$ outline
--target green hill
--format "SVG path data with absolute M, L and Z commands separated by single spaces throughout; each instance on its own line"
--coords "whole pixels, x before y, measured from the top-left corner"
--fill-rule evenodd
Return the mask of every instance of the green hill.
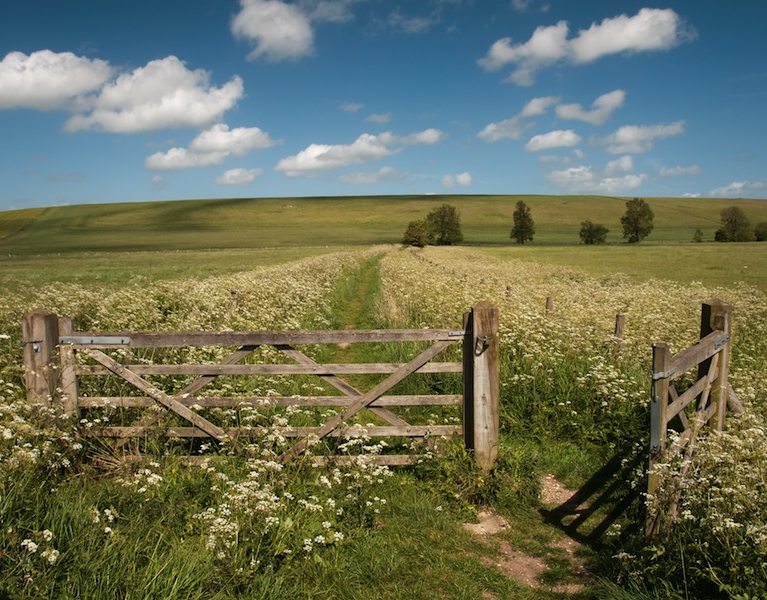
M 181 250 L 224 248 L 276 248 L 335 245 L 364 245 L 398 242 L 409 221 L 423 217 L 434 207 L 444 202 L 455 204 L 460 209 L 466 245 L 510 245 L 509 235 L 515 203 L 522 198 L 530 207 L 536 224 L 535 244 L 556 245 L 577 244 L 580 222 L 586 218 L 609 227 L 608 242 L 621 242 L 620 218 L 624 211 L 625 198 L 587 196 L 370 196 L 365 197 L 286 198 L 199 200 L 67 206 L 0 212 L 0 253 L 22 255 L 92 251 Z M 690 241 L 696 228 L 700 228 L 709 241 L 719 225 L 719 213 L 725 206 L 741 206 L 753 223 L 767 220 L 767 201 L 753 200 L 648 198 L 655 215 L 655 229 L 645 243 Z

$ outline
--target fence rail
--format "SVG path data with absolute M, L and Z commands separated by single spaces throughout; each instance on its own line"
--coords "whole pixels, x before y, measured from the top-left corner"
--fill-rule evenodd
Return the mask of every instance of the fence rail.
M 41 310 L 26 315 L 23 322 L 25 377 L 30 402 L 59 406 L 64 413 L 73 415 L 82 409 L 107 407 L 144 409 L 159 406 L 166 411 L 143 415 L 131 425 L 89 427 L 84 434 L 117 439 L 119 447 L 132 438 L 161 433 L 171 438 L 209 437 L 219 441 L 235 441 L 265 434 L 264 427 L 221 427 L 199 413 L 201 409 L 250 406 L 257 407 L 334 407 L 340 411 L 319 426 L 274 428 L 280 435 L 298 440 L 281 458 L 286 459 L 304 452 L 311 439 L 349 435 L 420 438 L 461 434 L 482 469 L 490 469 L 497 455 L 498 435 L 499 359 L 498 309 L 487 303 L 480 303 L 464 316 L 464 329 L 426 329 L 151 333 L 143 332 L 74 332 L 72 320 Z M 338 344 L 376 343 L 421 342 L 431 344 L 406 362 L 346 363 L 319 364 L 296 346 Z M 231 395 L 203 389 L 221 377 L 316 376 L 342 395 Z M 137 364 L 132 362 L 134 349 L 202 348 L 236 348 L 216 364 Z M 392 394 L 391 389 L 412 374 L 463 373 L 463 394 Z M 390 408 L 398 407 L 462 405 L 462 425 L 413 425 Z M 110 377 L 133 389 L 134 394 L 106 395 L 86 395 L 79 393 L 84 378 Z M 241 364 L 261 347 L 272 347 L 291 363 Z M 340 376 L 369 374 L 386 376 L 369 390 L 360 390 Z M 187 376 L 194 378 L 180 390 L 168 392 L 152 377 Z M 463 347 L 462 362 L 435 362 L 435 358 L 456 343 Z M 351 420 L 366 409 L 384 423 L 363 427 Z M 162 415 L 173 413 L 188 425 L 161 427 Z M 408 457 L 400 455 L 381 455 L 375 461 L 405 464 Z

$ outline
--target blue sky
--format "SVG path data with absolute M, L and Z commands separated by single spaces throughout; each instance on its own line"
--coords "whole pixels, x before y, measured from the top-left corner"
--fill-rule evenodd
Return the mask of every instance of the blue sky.
M 699 0 L 661 2 L 542 0 L 429 0 L 393 2 L 385 0 L 132 0 L 6 2 L 0 22 L 0 210 L 50 205 L 191 198 L 454 193 L 468 194 L 593 193 L 609 195 L 767 197 L 767 156 L 765 148 L 767 89 L 767 38 L 763 35 L 767 2 Z

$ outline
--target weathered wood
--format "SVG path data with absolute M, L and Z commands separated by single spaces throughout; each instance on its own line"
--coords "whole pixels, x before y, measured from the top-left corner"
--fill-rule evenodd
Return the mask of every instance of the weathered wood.
M 719 352 L 727 343 L 728 335 L 721 331 L 715 331 L 710 333 L 691 346 L 673 356 L 668 368 L 672 372 L 671 379 L 675 379 L 682 375 L 687 371 L 705 362 L 705 368 L 699 369 L 706 372 L 708 368 L 708 361 L 711 357 Z
M 622 347 L 624 335 L 625 323 L 625 315 L 621 314 L 617 314 L 615 319 L 614 334 L 614 341 L 613 354 L 616 359 L 619 357 Z
M 313 467 L 317 467 L 332 466 L 336 465 L 343 466 L 358 464 L 382 466 L 407 466 L 415 464 L 422 460 L 419 456 L 413 455 L 329 455 L 327 456 L 314 456 L 308 457 Z M 219 455 L 207 456 L 190 455 L 174 457 L 181 465 L 186 466 L 205 467 L 209 466 L 213 459 L 219 458 Z M 141 456 L 136 456 L 134 460 L 141 460 Z
M 342 413 L 331 418 L 314 434 L 320 439 L 334 431 L 343 423 L 381 396 L 395 385 L 416 371 L 450 345 L 450 341 L 439 341 L 407 363 L 358 399 Z M 298 455 L 305 449 L 309 442 L 306 437 L 281 456 L 285 459 Z
M 223 442 L 226 436 L 223 430 L 205 419 L 179 402 L 173 397 L 165 393 L 98 350 L 86 349 L 87 355 L 105 366 L 114 373 L 147 394 L 165 407 L 191 423 L 211 437 Z
M 446 329 L 387 329 L 383 330 L 261 331 L 245 332 L 198 333 L 194 332 L 169 333 L 123 332 L 78 332 L 76 336 L 108 336 L 129 338 L 130 342 L 126 345 L 132 348 L 192 347 L 207 346 L 281 345 L 390 342 L 429 341 L 458 341 L 463 335 L 463 331 Z
M 351 397 L 358 397 L 363 394 L 353 386 L 344 380 L 334 375 L 321 375 L 322 379 L 340 391 Z M 277 348 L 284 354 L 302 365 L 319 366 L 314 360 L 290 346 L 284 346 L 278 345 Z M 387 422 L 392 425 L 405 426 L 409 425 L 406 421 L 385 408 L 376 408 L 368 406 L 369 410 Z
M 76 371 L 77 360 L 76 355 L 76 350 L 70 345 L 62 344 L 59 346 L 60 376 L 61 402 L 63 414 L 69 416 L 77 414 L 78 392 L 78 383 Z M 59 336 L 72 334 L 73 329 L 73 325 L 71 317 L 60 317 L 58 323 Z
M 667 419 L 670 421 L 675 416 L 682 411 L 693 401 L 698 398 L 702 391 L 711 383 L 708 379 L 708 377 L 702 377 L 692 386 L 670 403 L 667 408 Z M 714 379 L 716 379 L 717 374 L 714 374 Z
M 554 311 L 554 304 L 553 297 L 551 296 L 547 296 L 545 306 L 546 313 L 549 314 Z
M 474 350 L 474 346 L 473 319 L 471 311 L 464 313 L 463 322 L 465 333 L 462 346 L 463 358 L 463 404 L 462 419 L 464 443 L 467 450 L 474 451 L 474 438 L 473 434 L 474 424 L 474 416 L 473 412 L 474 408 L 474 358 L 473 354 Z
M 744 413 L 745 409 L 742 403 L 730 383 L 728 383 L 727 405 L 730 411 L 734 414 L 739 415 Z
M 176 397 L 179 403 L 189 406 L 198 406 L 206 408 L 218 407 L 222 408 L 243 406 L 264 407 L 285 407 L 289 406 L 328 407 L 348 406 L 354 401 L 354 397 L 346 396 L 220 396 L 200 397 L 190 396 L 182 397 L 183 390 Z M 445 406 L 462 404 L 463 397 L 459 395 L 394 395 L 383 396 L 371 403 L 368 407 L 411 406 Z M 78 406 L 84 408 L 113 407 L 118 408 L 146 408 L 156 405 L 156 401 L 148 396 L 96 396 L 92 397 L 79 397 Z M 137 423 L 137 425 L 150 425 L 153 423 Z
M 499 399 L 500 391 L 499 368 L 499 314 L 497 308 L 485 302 L 476 305 L 472 311 L 472 323 L 474 344 L 473 351 L 473 445 L 475 459 L 482 470 L 489 470 L 497 459 L 499 439 Z
M 654 472 L 654 467 L 665 459 L 668 420 L 667 416 L 669 377 L 656 379 L 654 374 L 651 389 L 651 409 L 650 454 L 648 484 L 648 495 L 654 495 L 659 485 L 659 475 Z M 671 357 L 668 345 L 664 343 L 653 343 L 652 374 L 660 373 L 668 371 Z M 648 522 L 648 528 L 655 526 Z
M 711 391 L 711 403 L 716 405 L 717 409 L 710 423 L 717 431 L 723 431 L 727 406 L 729 369 L 730 361 L 730 343 L 729 341 L 722 346 L 719 355 L 717 380 Z M 732 334 L 731 309 L 730 305 L 719 300 L 714 300 L 703 306 L 709 306 L 709 325 L 714 331 L 718 331 L 729 340 Z M 702 327 L 704 318 L 703 313 L 707 312 L 705 307 L 702 311 Z
M 59 342 L 58 317 L 53 313 L 42 310 L 37 310 L 25 315 L 22 324 L 22 329 L 24 372 L 28 401 L 33 404 L 37 404 L 50 407 L 58 382 L 58 351 L 56 347 Z
M 460 426 L 450 425 L 410 425 L 406 427 L 390 426 L 368 426 L 353 425 L 336 428 L 321 436 L 322 427 L 246 427 L 222 429 L 222 437 L 226 435 L 233 439 L 252 436 L 256 437 L 271 432 L 276 432 L 288 438 L 305 438 L 310 435 L 318 437 L 357 437 L 361 436 L 380 437 L 405 437 L 450 436 L 461 432 Z M 93 427 L 82 430 L 82 434 L 87 436 L 108 437 L 138 437 L 162 433 L 171 437 L 186 438 L 209 437 L 209 433 L 198 427 L 178 426 L 167 427 L 115 426 L 113 427 Z
M 261 375 L 265 376 L 282 375 L 304 375 L 331 376 L 338 374 L 389 374 L 398 371 L 405 363 L 358 363 L 323 364 L 310 364 L 193 364 L 127 365 L 136 375 L 197 375 L 214 377 L 228 375 Z M 436 362 L 424 365 L 418 369 L 417 373 L 457 373 L 463 370 L 460 362 Z M 86 376 L 103 376 L 111 372 L 100 365 L 79 365 L 76 374 Z

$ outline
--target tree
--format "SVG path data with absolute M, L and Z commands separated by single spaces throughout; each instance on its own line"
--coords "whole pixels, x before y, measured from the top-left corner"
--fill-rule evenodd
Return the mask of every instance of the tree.
M 420 247 L 421 248 L 431 243 L 431 237 L 425 220 L 421 219 L 421 220 L 412 221 L 409 223 L 402 240 L 403 245 Z
M 764 221 L 757 224 L 754 229 L 756 241 L 767 241 L 767 221 Z
M 604 225 L 592 223 L 590 220 L 586 220 L 581 223 L 580 236 L 581 242 L 586 245 L 599 244 L 604 244 L 606 241 L 606 237 L 608 230 Z
M 626 212 L 621 218 L 621 223 L 623 227 L 623 237 L 627 239 L 628 243 L 637 243 L 649 235 L 654 226 L 653 222 L 654 216 L 653 212 L 649 205 L 641 198 L 635 198 L 626 202 Z
M 755 238 L 754 230 L 743 210 L 740 207 L 734 206 L 723 209 L 720 214 L 721 218 L 722 226 L 719 231 L 721 231 L 720 237 L 721 241 L 732 242 L 738 242 L 753 241 Z
M 460 216 L 458 211 L 453 205 L 443 204 L 430 212 L 426 218 L 426 226 L 431 239 L 429 243 L 434 243 L 437 245 L 450 245 L 460 243 L 463 239 L 460 223 Z
M 703 234 L 702 230 L 699 228 L 695 230 L 693 237 L 693 241 L 697 243 L 703 242 Z
M 510 237 L 515 240 L 519 244 L 523 244 L 527 241 L 533 241 L 533 236 L 535 232 L 534 222 L 529 207 L 521 200 L 516 203 L 516 208 L 513 214 L 513 226 L 511 230 Z

